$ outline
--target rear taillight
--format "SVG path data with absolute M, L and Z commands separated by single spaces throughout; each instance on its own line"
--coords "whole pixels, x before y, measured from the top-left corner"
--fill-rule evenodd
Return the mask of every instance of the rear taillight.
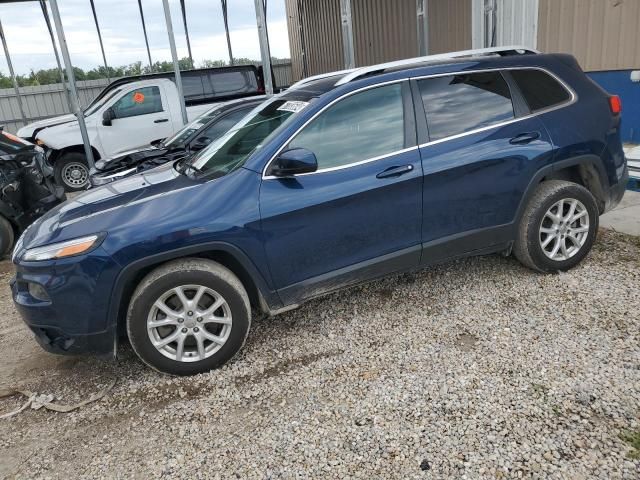
M 622 109 L 622 104 L 619 96 L 615 95 L 609 97 L 609 101 L 611 112 L 615 115 L 617 115 L 621 113 Z

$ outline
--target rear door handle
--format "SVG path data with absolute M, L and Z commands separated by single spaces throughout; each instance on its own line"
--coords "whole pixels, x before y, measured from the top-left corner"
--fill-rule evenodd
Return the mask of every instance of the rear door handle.
M 510 139 L 509 143 L 516 145 L 522 145 L 530 143 L 541 137 L 540 132 L 528 132 L 522 133 L 517 135 L 511 139 Z
M 413 165 L 406 165 L 402 166 L 393 166 L 388 168 L 381 172 L 376 175 L 376 178 L 380 179 L 392 177 L 396 177 L 410 172 L 414 169 Z
M 154 120 L 154 123 L 161 123 L 168 122 L 168 119 L 164 118 L 166 119 L 160 119 Z

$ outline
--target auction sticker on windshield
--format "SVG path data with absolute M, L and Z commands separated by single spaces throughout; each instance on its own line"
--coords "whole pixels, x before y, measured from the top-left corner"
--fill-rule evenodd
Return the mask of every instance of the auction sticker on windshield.
M 277 108 L 277 110 L 282 111 L 287 111 L 295 113 L 300 111 L 305 108 L 308 104 L 308 102 L 300 101 L 288 101 L 284 103 L 284 104 Z

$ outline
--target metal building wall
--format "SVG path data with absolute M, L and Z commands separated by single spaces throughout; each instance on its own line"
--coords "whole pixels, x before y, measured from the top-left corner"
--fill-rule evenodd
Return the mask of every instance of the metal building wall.
M 538 48 L 546 52 L 570 52 L 576 57 L 584 70 L 591 71 L 630 69 L 640 69 L 640 0 L 539 0 Z
M 301 0 L 304 4 L 302 15 L 304 43 L 307 62 L 307 76 L 343 69 L 344 66 L 340 12 L 340 0 Z M 300 24 L 300 13 L 297 8 L 298 0 L 286 0 L 287 19 L 291 54 L 293 78 L 294 81 L 302 78 L 303 62 L 301 36 L 299 32 Z
M 471 0 L 473 12 L 473 48 L 482 48 L 494 46 L 521 45 L 532 48 L 537 48 L 537 40 L 539 0 Z
M 417 56 L 419 52 L 418 37 L 417 0 L 351 0 L 355 61 L 356 67 Z M 307 76 L 345 68 L 342 46 L 342 35 L 340 11 L 340 0 L 286 0 L 286 4 L 293 77 L 295 81 L 303 76 L 303 43 L 307 62 Z M 471 48 L 471 0 L 425 0 L 428 23 L 428 42 L 429 54 Z M 300 18 L 302 18 L 304 39 L 300 33 Z M 302 17 L 298 9 L 299 4 L 304 3 Z
M 24 87 L 19 89 L 28 123 L 54 116 L 70 113 L 62 84 L 45 85 Z M 15 91 L 11 89 L 0 89 L 0 125 L 4 125 L 7 131 L 15 133 L 18 129 L 24 125 L 19 112 Z M 81 105 L 86 107 L 108 83 L 106 79 L 82 81 L 76 83 Z
M 472 48 L 472 43 L 471 36 L 472 32 L 471 25 L 471 0 L 429 0 L 427 6 L 428 28 L 428 42 L 429 54 L 434 54 L 460 50 L 464 50 Z
M 351 7 L 352 11 L 355 61 L 357 67 L 417 56 L 418 50 L 416 4 L 416 0 L 351 0 Z
M 537 33 L 538 11 L 539 5 L 537 0 L 498 0 L 497 22 L 500 27 L 496 33 L 498 45 L 521 45 L 536 49 L 537 44 Z

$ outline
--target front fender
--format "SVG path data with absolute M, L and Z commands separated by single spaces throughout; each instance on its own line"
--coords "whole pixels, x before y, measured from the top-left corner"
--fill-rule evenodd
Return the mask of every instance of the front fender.
M 250 290 L 251 286 L 246 284 L 247 279 L 241 277 L 248 275 L 256 288 L 257 294 L 261 297 L 260 302 L 264 301 L 267 310 L 274 311 L 283 307 L 282 303 L 276 292 L 270 290 L 266 281 L 255 265 L 243 251 L 234 245 L 224 242 L 216 241 L 179 248 L 145 257 L 137 260 L 125 266 L 117 276 L 109 303 L 108 317 L 115 324 L 121 325 L 125 317 L 128 306 L 128 300 L 142 277 L 154 268 L 169 261 L 182 258 L 223 253 L 229 256 L 242 267 L 243 272 L 238 272 L 233 266 L 227 265 L 243 282 L 246 289 Z

